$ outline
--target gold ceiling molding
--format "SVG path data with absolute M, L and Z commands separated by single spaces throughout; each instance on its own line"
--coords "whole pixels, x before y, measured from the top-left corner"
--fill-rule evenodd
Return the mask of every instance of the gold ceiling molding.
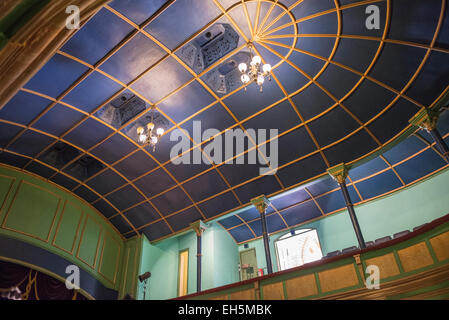
M 344 163 L 341 163 L 337 165 L 328 169 L 327 170 L 328 174 L 335 180 L 340 184 L 346 183 L 345 182 L 348 175 L 349 169 L 350 169 L 349 166 Z
M 68 5 L 75 5 L 79 6 L 81 14 L 81 23 L 85 22 L 104 5 L 111 0 L 61 0 L 57 1 L 51 1 L 37 14 L 26 23 L 8 42 L 0 52 L 0 68 L 3 72 L 0 76 L 0 110 L 53 55 L 56 51 L 76 30 L 71 30 L 67 29 L 65 23 L 68 16 L 65 11 Z M 1 2 L 0 9 L 0 18 L 4 17 L 8 13 L 22 1 L 14 0 L 7 0 Z

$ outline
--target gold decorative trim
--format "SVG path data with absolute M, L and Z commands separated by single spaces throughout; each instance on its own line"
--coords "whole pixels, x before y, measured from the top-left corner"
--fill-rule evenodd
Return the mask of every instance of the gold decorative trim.
M 20 170 L 16 167 L 11 166 L 0 162 L 0 168 L 4 168 L 8 170 L 11 170 L 24 175 L 29 176 L 45 183 L 47 183 L 63 192 L 67 196 L 78 200 L 85 205 L 102 220 L 106 222 L 108 226 L 112 228 L 123 241 L 125 238 L 109 220 L 102 214 L 91 204 L 73 192 L 62 186 L 57 184 L 53 181 L 44 179 L 43 177 L 31 172 L 24 170 Z
M 82 22 L 87 19 L 110 0 L 59 0 L 57 1 L 51 1 L 10 39 L 6 45 L 0 52 L 0 69 L 2 72 L 0 75 L 0 109 L 12 98 L 51 57 L 54 53 L 76 30 L 71 30 L 67 29 L 65 24 L 67 16 L 65 12 L 67 6 L 72 5 L 77 5 L 80 9 Z M 9 0 L 2 4 L 6 9 L 11 10 L 18 1 Z
M 80 238 L 80 242 L 79 242 L 76 254 L 76 258 L 83 262 L 84 263 L 88 266 L 95 270 L 96 265 L 98 256 L 99 245 L 102 238 L 103 228 L 101 224 L 99 223 L 93 218 L 88 215 L 86 215 L 86 219 L 85 219 L 82 231 Z M 80 249 L 83 241 L 84 232 L 87 225 L 87 223 L 89 219 L 93 220 L 100 228 L 97 243 L 93 266 L 79 256 Z
M 138 274 L 138 263 L 139 257 L 141 253 L 140 246 L 139 244 L 141 244 L 140 239 L 141 241 L 141 235 L 137 235 L 139 241 L 136 240 L 135 252 L 134 257 L 134 272 L 132 276 L 133 276 L 132 289 L 133 292 L 135 297 L 137 297 L 137 287 L 136 283 Z
M 77 239 L 78 239 L 79 231 L 81 224 L 85 214 L 84 211 L 75 204 L 68 200 L 65 200 L 63 208 L 61 214 L 58 220 L 58 222 L 54 236 L 53 235 L 52 246 L 53 246 L 71 255 L 73 255 Z M 57 245 L 56 240 L 59 230 L 65 211 L 67 203 L 71 204 L 79 209 L 81 213 L 76 230 L 74 239 L 72 245 L 71 249 L 70 251 Z
M 261 195 L 257 197 L 250 200 L 251 202 L 256 208 L 260 214 L 264 214 L 266 211 L 266 210 L 270 204 L 270 202 L 266 197 L 265 195 Z
M 2 2 L 0 2 L 0 19 L 2 19 L 12 12 L 15 7 L 21 3 L 21 0 L 2 0 Z
M 125 248 L 126 252 L 126 253 L 123 258 L 124 258 L 126 254 L 126 260 L 121 263 L 126 263 L 124 267 L 124 272 L 122 273 L 121 290 L 121 297 L 123 298 L 126 293 L 126 282 L 128 265 L 130 250 L 129 246 L 128 248 Z
M 335 180 L 340 184 L 341 184 L 345 183 L 346 179 L 348 176 L 349 167 L 344 163 L 341 163 L 337 165 L 328 169 L 327 170 L 328 174 Z
M 335 8 L 331 9 L 331 11 L 325 11 L 317 13 L 307 17 L 301 19 L 308 19 L 332 12 L 336 13 L 338 17 L 338 33 L 339 34 L 335 35 L 336 39 L 334 47 L 330 56 L 326 58 L 326 63 L 322 70 L 316 77 L 317 78 L 322 73 L 329 63 L 332 63 L 332 59 L 336 52 L 338 47 L 338 43 L 343 35 L 341 35 L 342 23 L 341 15 L 343 10 L 348 8 L 352 8 L 359 5 L 363 5 L 369 3 L 373 3 L 381 0 L 375 1 L 371 0 L 369 1 L 361 1 L 357 3 L 353 4 L 340 6 L 337 1 L 335 4 Z M 361 78 L 353 89 L 344 97 L 336 104 L 336 106 L 341 104 L 343 100 L 345 100 L 362 82 L 364 78 L 370 79 L 368 75 L 369 72 L 372 68 L 380 54 L 384 42 L 388 41 L 390 42 L 395 40 L 387 39 L 388 26 L 390 25 L 390 16 L 391 6 L 388 0 L 387 5 L 386 20 L 383 37 L 378 40 L 380 42 L 378 51 L 375 56 L 367 70 L 363 74 L 359 74 Z M 257 35 L 260 30 L 262 38 L 273 37 L 273 33 L 277 30 L 283 29 L 280 27 L 285 27 L 285 25 L 275 28 L 268 28 L 281 18 L 281 16 L 279 16 L 272 21 L 265 27 L 265 22 L 268 18 L 269 14 L 265 15 L 263 22 L 259 25 L 257 22 L 254 26 L 254 30 L 248 18 L 246 3 L 251 1 L 246 1 L 242 0 L 241 3 L 234 4 L 234 6 L 239 6 L 243 4 L 243 8 L 245 11 L 245 15 L 249 23 L 249 27 L 251 31 L 256 31 L 250 33 Z M 428 49 L 427 53 L 420 66 L 407 85 L 401 92 L 396 92 L 396 97 L 393 101 L 387 108 L 382 111 L 382 113 L 386 111 L 389 108 L 401 97 L 405 98 L 412 102 L 416 104 L 413 100 L 405 96 L 406 89 L 412 84 L 414 79 L 416 78 L 429 56 L 431 51 L 439 48 L 434 48 L 435 40 L 437 38 L 439 30 L 441 26 L 444 14 L 444 1 L 443 6 L 441 12 L 441 16 L 437 26 L 437 29 L 434 35 L 434 39 L 430 45 L 431 46 L 424 46 Z M 221 12 L 221 16 L 225 16 L 229 18 L 230 21 L 234 26 L 235 24 L 234 20 L 230 17 L 229 12 L 232 8 L 225 10 L 218 0 L 214 0 Z M 301 0 L 297 1 L 291 6 L 287 8 L 288 10 L 284 11 L 283 15 L 288 14 L 290 15 L 290 10 L 295 6 L 301 2 Z M 294 26 L 295 30 L 295 36 L 297 33 L 297 24 L 298 20 L 294 20 L 288 24 Z M 175 50 L 167 50 L 167 55 L 177 59 L 176 55 L 174 53 Z M 133 24 L 137 31 L 133 30 L 133 33 L 140 31 L 144 32 L 144 28 Z M 326 161 L 323 151 L 325 149 L 318 146 L 317 145 L 318 151 L 323 156 L 323 160 Z M 285 94 L 284 101 L 288 100 L 292 105 L 294 107 L 293 103 L 291 103 L 290 95 Z M 132 22 L 121 15 L 120 16 L 122 19 L 128 22 Z M 367 128 L 367 124 L 363 125 L 363 129 L 369 132 Z M 270 12 L 277 2 L 269 1 L 273 4 Z M 224 99 L 220 99 L 220 103 L 225 107 L 222 101 Z M 109 7 L 105 7 L 110 11 L 114 11 Z M 182 183 L 181 185 L 175 180 L 182 190 Z M 381 82 L 380 84 L 387 88 L 389 88 Z M 239 32 L 245 37 L 244 35 L 239 28 Z M 195 202 L 194 201 L 193 206 L 197 207 Z M 318 35 L 318 34 L 314 36 L 326 36 L 324 35 Z M 402 43 L 396 40 L 395 44 L 396 43 Z M 165 221 L 165 216 L 161 219 Z M 235 194 L 233 189 L 230 190 Z M 179 59 L 178 62 L 183 63 Z M 279 180 L 275 174 L 275 178 Z M 170 223 L 168 225 L 171 230 Z M 294 36 L 295 40 L 298 37 Z M 175 122 L 175 127 L 178 126 Z M 375 82 L 379 84 L 380 81 Z M 159 45 L 159 43 L 155 38 L 155 42 L 156 40 Z M 151 203 L 147 198 L 146 200 Z M 168 172 L 169 176 L 171 174 Z M 280 182 L 280 183 L 282 187 L 282 183 Z M 190 195 L 186 192 L 188 196 Z M 157 208 L 154 209 L 157 211 Z M 201 83 L 200 79 L 198 79 Z M 376 119 L 372 119 L 373 121 Z M 172 233 L 170 236 L 174 234 Z
M 107 280 L 115 287 L 120 258 L 121 248 L 120 244 L 110 233 L 105 231 L 105 234 L 103 238 L 102 250 L 101 251 L 99 266 L 98 271 L 100 275 L 101 275 Z M 116 243 L 117 243 L 118 247 L 118 252 L 116 257 L 115 268 L 113 278 L 112 280 L 108 278 L 105 274 L 102 273 L 101 270 L 103 263 L 103 255 L 107 238 L 109 238 Z
M 448 280 L 449 274 L 449 265 L 446 264 L 442 266 L 403 278 L 381 284 L 380 289 L 374 290 L 369 290 L 364 287 L 359 289 L 352 290 L 323 297 L 319 297 L 316 299 L 341 300 L 346 300 L 361 299 L 366 300 L 370 299 L 383 300 L 389 298 L 394 298 L 398 295 L 409 292 L 411 292 L 443 282 Z
M 0 174 L 0 177 L 3 177 L 11 180 L 10 185 L 3 201 L 0 206 L 0 217 L 2 213 L 4 208 L 6 205 L 7 201 L 11 194 L 13 189 L 13 187 L 17 179 L 15 178 L 17 177 L 11 177 L 6 175 Z
M 201 236 L 206 229 L 206 225 L 204 224 L 202 220 L 198 220 L 190 224 L 190 226 L 195 232 L 197 236 Z
M 21 180 L 7 211 L 4 218 L 2 223 L 1 228 L 17 233 L 34 238 L 35 239 L 40 240 L 48 244 L 50 237 L 51 233 L 53 229 L 59 208 L 62 201 L 60 196 L 47 189 L 24 180 Z M 26 232 L 9 227 L 6 226 L 7 220 L 8 217 L 18 195 L 21 189 L 24 184 L 27 184 L 34 187 L 51 194 L 56 197 L 57 201 L 56 209 L 54 213 L 53 217 L 47 236 L 45 239 L 27 232 Z
M 443 261 L 449 259 L 449 231 L 442 233 L 430 239 L 429 241 L 438 260 L 439 261 Z
M 418 112 L 418 113 L 409 120 L 409 123 L 419 128 L 428 132 L 432 131 L 436 128 L 439 117 L 439 112 L 434 110 L 423 108 Z

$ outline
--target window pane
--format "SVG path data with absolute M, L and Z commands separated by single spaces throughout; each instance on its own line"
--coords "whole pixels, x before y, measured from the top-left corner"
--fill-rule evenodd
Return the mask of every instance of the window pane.
M 318 236 L 316 230 L 312 230 L 305 232 L 298 230 L 295 235 L 284 238 L 284 236 L 279 239 L 276 243 L 277 256 L 280 270 L 284 270 L 295 267 L 318 260 L 322 259 L 322 253 L 319 242 Z

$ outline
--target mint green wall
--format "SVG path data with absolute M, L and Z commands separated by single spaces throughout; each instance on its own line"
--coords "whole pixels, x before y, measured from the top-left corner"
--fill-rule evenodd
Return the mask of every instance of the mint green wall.
M 196 235 L 194 230 L 178 236 L 163 240 L 152 245 L 145 236 L 142 236 L 142 253 L 139 274 L 149 271 L 152 273 L 147 290 L 147 299 L 169 299 L 177 296 L 178 266 L 179 251 L 189 249 L 188 294 L 196 292 Z M 210 223 L 202 237 L 202 290 L 205 290 L 228 284 L 233 283 L 239 280 L 238 271 L 239 255 L 238 257 L 238 247 L 231 237 L 222 227 L 215 223 Z M 143 300 L 143 290 L 142 285 L 139 285 L 138 292 L 138 298 Z
M 213 267 L 214 277 L 214 287 L 221 286 L 239 281 L 239 275 L 238 271 L 239 257 L 237 245 L 227 231 L 217 224 L 213 224 L 214 232 L 214 262 Z
M 149 271 L 153 274 L 152 275 L 147 284 L 146 299 L 156 300 L 161 299 L 169 299 L 176 296 L 177 288 L 177 276 L 178 262 L 179 246 L 177 238 L 172 238 L 162 241 L 155 245 L 151 244 L 145 236 L 142 236 L 142 245 L 141 258 L 139 270 L 139 274 Z M 143 299 L 143 285 L 139 282 L 137 299 Z
M 449 169 L 426 180 L 403 190 L 381 199 L 366 203 L 356 207 L 356 211 L 363 234 L 367 241 L 374 240 L 385 235 L 390 235 L 408 229 L 412 230 L 416 226 L 426 223 L 449 213 Z
M 354 207 L 365 241 L 372 241 L 376 239 L 409 229 L 411 231 L 415 227 L 433 220 L 449 213 L 449 198 L 448 194 L 449 182 L 449 169 L 448 169 L 421 182 L 389 195 Z M 297 229 L 313 228 L 317 230 L 323 254 L 353 246 L 358 245 L 347 210 L 342 211 L 296 228 Z M 263 240 L 259 239 L 247 243 L 249 248 L 256 248 L 258 268 L 266 268 Z M 270 235 L 270 249 L 274 271 L 277 271 L 277 263 L 274 245 L 274 241 L 289 231 L 283 231 Z M 243 244 L 239 246 L 239 251 L 246 250 Z
M 121 283 L 122 267 L 121 261 L 124 251 L 124 241 L 114 227 L 95 209 L 80 198 L 65 190 L 36 176 L 5 166 L 0 164 L 0 235 L 17 239 L 45 249 L 70 261 L 87 271 L 107 287 L 118 291 Z
M 309 228 L 316 229 L 318 234 L 323 255 L 325 255 L 329 252 L 357 245 L 357 240 L 352 228 L 352 225 L 346 210 L 345 211 L 331 215 L 325 218 L 304 225 L 294 229 L 305 229 Z M 265 268 L 264 271 L 266 274 L 266 261 L 263 241 L 261 238 L 247 243 L 248 248 L 255 248 L 258 266 L 258 268 Z M 274 242 L 281 236 L 290 231 L 284 231 L 270 235 L 270 250 L 274 272 L 278 271 L 278 269 Z M 243 245 L 239 245 L 239 251 L 247 250 Z
M 403 190 L 367 203 L 354 207 L 366 241 L 370 241 L 388 235 L 418 226 L 449 213 L 449 198 L 447 194 L 449 182 L 449 169 L 430 178 Z M 177 291 L 178 267 L 178 255 L 180 250 L 189 249 L 189 268 L 188 293 L 196 293 L 196 234 L 193 231 L 152 244 L 143 236 L 142 258 L 140 272 L 152 271 L 149 290 L 151 299 L 167 299 L 176 297 Z M 245 250 L 244 245 L 237 245 L 227 232 L 215 222 L 210 222 L 203 236 L 202 289 L 205 290 L 239 281 L 238 267 L 240 251 Z M 342 211 L 296 228 L 297 229 L 312 228 L 317 230 L 324 256 L 329 252 L 358 245 L 347 210 Z M 256 248 L 258 268 L 266 268 L 266 264 L 262 238 L 247 243 L 249 248 Z M 270 236 L 270 246 L 274 271 L 278 271 L 274 243 L 277 239 L 289 231 L 282 231 Z M 142 299 L 142 291 L 140 287 L 138 297 Z

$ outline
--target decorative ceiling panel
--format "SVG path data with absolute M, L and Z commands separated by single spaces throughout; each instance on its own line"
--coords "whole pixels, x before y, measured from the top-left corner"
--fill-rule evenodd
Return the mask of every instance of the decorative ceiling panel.
M 342 161 L 353 164 L 377 152 L 410 127 L 408 121 L 420 108 L 432 106 L 448 87 L 449 57 L 449 20 L 446 1 L 374 0 L 365 1 L 309 0 L 114 0 L 104 7 L 67 41 L 29 82 L 0 111 L 0 162 L 35 173 L 72 191 L 92 204 L 127 238 L 143 232 L 152 240 L 169 236 L 188 227 L 189 223 L 200 218 L 207 220 L 215 219 L 248 205 L 248 200 L 263 193 L 271 197 L 324 176 L 327 168 Z M 354 170 L 354 180 L 349 182 L 351 191 L 359 202 L 407 185 L 446 166 L 436 149 L 422 140 L 428 138 L 423 134 L 409 139 L 420 140 L 421 154 L 408 139 L 396 154 L 394 149 Z M 258 173 L 259 165 L 230 163 L 248 156 L 254 150 L 258 156 L 263 145 L 249 139 L 243 153 L 231 155 L 213 163 L 173 164 L 177 154 L 170 153 L 176 142 L 169 136 L 177 129 L 186 129 L 179 138 L 191 142 L 185 154 L 207 158 L 206 150 L 211 143 L 195 136 L 194 121 L 201 121 L 203 129 L 216 129 L 221 138 L 228 129 L 279 129 L 273 140 L 279 143 L 279 165 L 274 175 L 264 176 Z M 297 199 L 289 193 L 275 200 L 268 222 L 271 233 L 335 212 L 342 203 L 331 189 L 316 194 L 310 190 L 297 191 Z M 252 43 L 263 61 L 272 64 L 271 81 L 265 81 L 262 93 L 255 84 L 241 85 L 237 65 L 249 57 L 247 42 Z M 168 127 L 155 149 L 137 142 L 136 128 L 151 121 L 150 111 L 153 106 Z M 221 222 L 238 243 L 255 238 L 259 232 L 257 222 L 241 220 L 238 215 Z M 379 9 L 379 28 L 368 29 L 366 8 L 372 4 Z M 415 164 L 405 154 L 430 164 L 426 170 Z

